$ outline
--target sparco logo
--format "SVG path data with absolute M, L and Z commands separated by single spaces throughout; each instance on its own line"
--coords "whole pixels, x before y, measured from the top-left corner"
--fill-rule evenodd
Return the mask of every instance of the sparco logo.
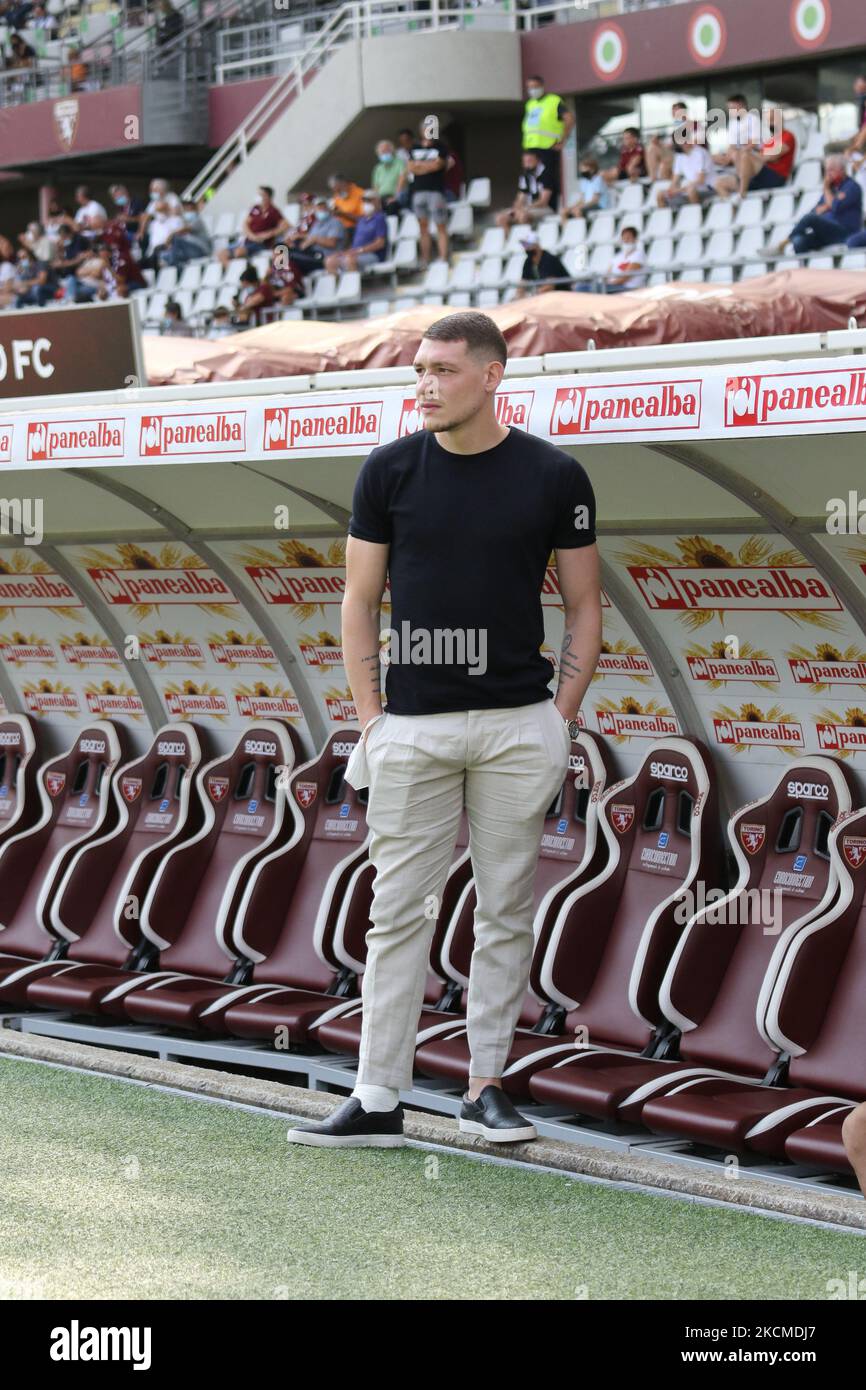
M 534 391 L 500 391 L 494 395 L 494 404 L 497 423 L 528 430 L 534 398 Z M 398 438 L 417 432 L 424 425 L 416 397 L 403 399 L 398 429 Z
M 688 780 L 688 768 L 681 765 L 651 761 L 650 770 L 652 776 L 664 779 L 684 782 Z
M 338 403 L 316 406 L 307 405 L 266 408 L 264 413 L 263 446 L 265 451 L 285 452 L 294 448 L 323 449 L 360 444 L 369 445 L 379 442 L 382 407 L 382 400 L 364 402 Z
M 829 798 L 830 790 L 828 785 L 819 783 L 790 780 L 787 785 L 787 794 L 793 798 L 800 799 L 826 800 Z
M 21 741 L 21 737 L 19 733 L 4 732 L 0 731 L 0 746 L 4 746 L 15 747 L 20 746 Z
M 187 455 L 208 455 L 214 453 L 237 453 L 245 451 L 245 434 L 246 412 L 242 410 L 231 412 L 215 412 L 190 415 L 144 415 L 141 420 L 139 450 L 141 457 Z
M 119 418 L 97 420 L 87 419 L 29 422 L 27 428 L 26 452 L 28 461 L 122 457 L 124 450 L 124 420 Z
M 333 757 L 350 757 L 356 745 L 357 744 L 345 742 L 334 742 L 331 746 L 331 752 Z
M 245 741 L 243 750 L 245 754 L 258 755 L 275 756 L 277 753 L 277 744 L 274 742 L 250 739 Z
M 611 433 L 686 430 L 699 428 L 701 418 L 701 380 L 696 379 L 672 383 L 652 381 L 613 386 L 609 384 L 557 388 L 550 418 L 549 430 L 552 438 Z
M 840 611 L 842 606 L 833 589 L 816 569 L 805 565 L 777 568 L 754 566 L 708 570 L 686 566 L 631 566 L 627 569 L 647 608 L 653 610 L 752 610 L 785 611 L 791 610 Z
M 809 424 L 823 424 L 829 421 L 866 418 L 866 369 L 779 373 L 770 376 L 760 375 L 735 376 L 727 379 L 725 387 L 725 427 L 732 428 Z
M 186 745 L 182 742 L 160 741 L 157 745 L 157 752 L 158 756 L 184 756 L 187 751 Z
M 107 753 L 105 742 L 103 740 L 84 738 L 80 740 L 79 748 L 82 753 Z

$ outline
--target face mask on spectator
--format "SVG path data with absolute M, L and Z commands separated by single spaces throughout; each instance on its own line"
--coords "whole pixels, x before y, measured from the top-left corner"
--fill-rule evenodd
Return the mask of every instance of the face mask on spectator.
M 183 213 L 184 222 L 188 225 L 192 224 L 196 221 L 197 213 L 193 210 L 188 210 Z
M 329 216 L 328 210 L 324 208 L 319 208 L 315 210 L 315 218 L 319 221 L 323 221 Z
M 530 85 L 527 90 L 530 99 L 540 99 L 544 93 L 544 87 L 536 85 Z
M 126 205 L 128 201 L 127 195 L 119 193 L 114 196 L 114 201 L 116 205 L 122 207 Z
M 374 209 L 374 203 L 367 201 L 363 201 L 361 206 L 364 214 L 368 216 L 373 213 Z
M 388 151 L 380 153 L 379 158 L 381 162 L 389 163 L 393 160 L 394 156 L 393 152 Z

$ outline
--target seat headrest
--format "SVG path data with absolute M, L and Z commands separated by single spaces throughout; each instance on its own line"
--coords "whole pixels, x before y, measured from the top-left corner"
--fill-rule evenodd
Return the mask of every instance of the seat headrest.
M 20 777 L 36 751 L 36 737 L 29 717 L 25 715 L 5 714 L 0 719 L 0 824 L 8 825 L 17 805 Z
M 318 756 L 298 769 L 291 781 L 292 796 L 305 817 L 314 816 L 313 839 L 351 843 L 365 840 L 367 836 L 366 809 L 369 788 L 357 790 L 345 781 L 345 770 L 349 759 L 360 737 L 360 730 L 352 729 L 329 734 Z
M 50 800 L 56 807 L 55 820 L 57 824 L 85 828 L 95 824 L 105 797 L 110 776 L 120 759 L 122 751 L 118 728 L 107 721 L 95 721 L 81 729 L 68 752 L 50 761 L 41 769 L 40 777 Z
M 276 811 L 278 780 L 284 768 L 292 769 L 294 765 L 294 745 L 287 725 L 279 721 L 263 720 L 249 725 L 240 736 L 232 750 L 224 757 L 208 764 L 201 774 L 203 794 L 213 807 L 223 807 L 222 829 L 254 835 L 268 834 L 273 826 Z
M 851 809 L 852 778 L 845 765 L 828 757 L 817 755 L 792 762 L 782 770 L 768 795 L 737 810 L 728 824 L 728 835 L 742 877 L 752 883 L 759 878 L 782 890 L 809 896 L 822 892 L 830 871 L 829 835 L 834 823 Z
M 134 817 L 137 828 L 163 833 L 174 826 L 186 803 L 183 787 L 184 777 L 194 773 L 201 761 L 201 746 L 197 731 L 187 721 L 165 725 L 157 732 L 145 754 L 119 770 L 116 776 L 116 791 L 126 808 L 127 816 Z
M 713 811 L 715 803 L 715 779 L 712 766 L 696 741 L 675 737 L 654 741 L 648 748 L 638 769 L 632 777 L 614 784 L 605 792 L 601 804 L 602 821 L 609 827 L 608 836 L 620 854 L 628 857 L 630 868 L 685 879 L 696 859 L 705 816 Z

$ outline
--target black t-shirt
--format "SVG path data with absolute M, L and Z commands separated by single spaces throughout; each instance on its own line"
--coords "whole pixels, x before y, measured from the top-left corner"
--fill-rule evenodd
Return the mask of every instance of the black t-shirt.
M 518 181 L 518 191 L 524 194 L 533 202 L 537 201 L 543 190 L 550 190 L 551 196 L 547 206 L 553 211 L 557 210 L 559 187 L 557 172 L 554 166 L 559 157 L 558 152 L 554 152 L 557 159 L 546 163 L 539 162 L 533 170 L 522 169 Z
M 543 249 L 537 262 L 528 254 L 525 259 L 521 275 L 522 280 L 570 279 L 569 272 L 559 257 Z M 567 289 L 567 284 L 560 287 Z
M 406 715 L 523 706 L 551 696 L 552 663 L 539 652 L 545 636 L 540 593 L 552 550 L 586 546 L 595 542 L 595 497 L 584 467 L 558 447 L 511 427 L 508 436 L 494 448 L 469 455 L 450 453 L 426 429 L 373 450 L 361 468 L 354 490 L 349 535 L 389 546 L 391 615 L 382 614 L 382 626 L 391 628 L 391 661 L 385 668 L 386 711 Z M 465 647 L 448 637 L 459 632 Z
M 444 143 L 436 139 L 429 145 L 424 145 L 419 141 L 412 147 L 409 158 L 413 161 L 433 161 L 440 159 L 447 161 L 448 151 Z M 412 191 L 444 191 L 445 166 L 443 168 L 424 174 L 414 173 L 412 177 Z

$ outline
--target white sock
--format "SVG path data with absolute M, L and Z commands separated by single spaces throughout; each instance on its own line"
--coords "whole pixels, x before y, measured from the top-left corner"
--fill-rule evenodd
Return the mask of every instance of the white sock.
M 351 1094 L 360 1100 L 363 1109 L 366 1113 L 390 1111 L 394 1109 L 399 1102 L 399 1093 L 397 1089 L 373 1085 L 357 1084 Z

